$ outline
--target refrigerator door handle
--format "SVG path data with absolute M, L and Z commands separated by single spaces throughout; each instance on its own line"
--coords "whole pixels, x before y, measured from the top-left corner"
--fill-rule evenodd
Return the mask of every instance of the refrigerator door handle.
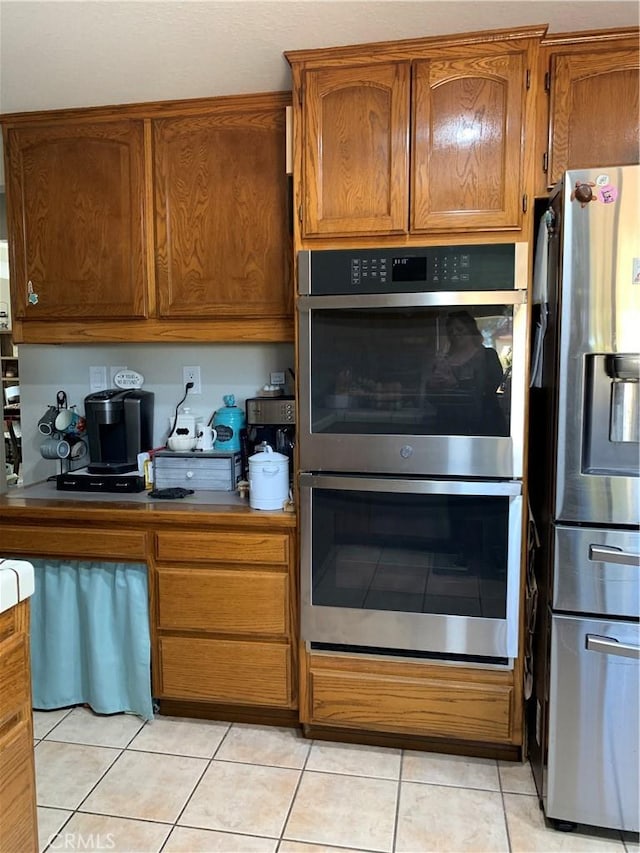
M 640 554 L 626 552 L 619 548 L 601 545 L 592 545 L 589 546 L 589 558 L 591 561 L 604 562 L 636 566 L 640 566 Z
M 635 659 L 640 659 L 640 646 L 629 644 L 619 642 L 615 639 L 587 633 L 585 646 L 587 650 L 598 652 L 605 654 L 611 654 L 623 657 Z

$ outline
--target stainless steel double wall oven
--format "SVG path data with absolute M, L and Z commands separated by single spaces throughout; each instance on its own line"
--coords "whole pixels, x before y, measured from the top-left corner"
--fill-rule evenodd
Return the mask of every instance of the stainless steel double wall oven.
M 504 662 L 517 655 L 522 508 L 523 445 L 527 352 L 527 244 L 515 243 L 414 248 L 326 250 L 299 253 L 298 339 L 300 399 L 298 429 L 301 510 L 302 638 L 320 648 Z

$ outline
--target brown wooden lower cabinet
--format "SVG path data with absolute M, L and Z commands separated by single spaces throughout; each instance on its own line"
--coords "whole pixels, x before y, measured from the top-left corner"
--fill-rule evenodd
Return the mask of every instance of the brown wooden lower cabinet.
M 296 627 L 296 581 L 293 534 L 248 529 L 233 531 L 180 532 L 168 530 L 158 533 L 153 566 L 155 609 L 155 642 L 154 695 L 161 700 L 176 700 L 269 708 L 292 709 L 297 707 Z
M 304 687 L 301 691 L 300 714 L 303 723 L 314 725 L 498 744 L 520 744 L 521 734 L 516 707 L 513 673 L 451 666 L 315 654 L 301 654 Z
M 24 601 L 14 607 L 0 614 L 0 853 L 31 853 L 38 849 L 37 819 L 31 700 L 31 676 L 28 641 L 29 629 L 29 601 Z

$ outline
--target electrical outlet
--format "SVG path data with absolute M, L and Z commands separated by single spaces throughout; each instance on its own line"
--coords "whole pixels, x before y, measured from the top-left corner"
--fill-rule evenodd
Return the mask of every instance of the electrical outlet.
M 282 371 L 271 371 L 270 374 L 270 384 L 275 385 L 285 385 L 285 373 Z
M 200 366 L 183 366 L 183 384 L 187 384 L 189 382 L 193 382 L 193 387 L 189 392 L 193 394 L 201 394 L 201 381 Z

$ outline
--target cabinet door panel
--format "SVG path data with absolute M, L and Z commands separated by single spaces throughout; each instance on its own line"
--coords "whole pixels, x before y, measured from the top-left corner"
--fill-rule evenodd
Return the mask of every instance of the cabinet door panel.
M 305 78 L 305 98 L 304 213 L 303 232 L 305 236 L 406 232 L 408 217 L 407 181 L 408 173 L 409 69 L 408 63 L 389 63 L 372 66 L 307 71 Z
M 436 229 L 519 228 L 521 219 L 522 171 L 521 136 L 524 91 L 525 53 L 516 53 L 502 56 L 455 60 L 425 60 L 414 63 L 414 101 L 412 199 L 412 231 Z
M 59 319 L 80 320 L 145 318 L 147 278 L 144 213 L 144 165 L 143 126 L 141 121 L 121 120 L 117 122 L 10 128 L 7 133 L 8 147 L 9 232 L 12 237 L 12 278 L 15 316 L 27 319 Z
M 583 54 L 564 54 L 553 56 L 551 64 L 551 96 L 549 185 L 553 186 L 567 169 L 633 164 L 639 162 L 639 71 L 638 50 L 631 49 Z
M 156 203 L 156 273 L 160 316 L 205 318 L 284 316 L 292 312 L 292 294 L 290 286 L 291 248 L 288 220 L 289 209 L 285 157 L 285 108 L 279 105 L 274 108 L 161 119 L 154 120 Z
M 32 729 L 30 723 L 24 721 L 6 731 L 0 731 L 0 851 L 20 851 L 24 853 L 38 850 L 36 797 Z
M 27 637 L 23 634 L 18 634 L 0 645 L 0 729 L 10 716 L 23 710 L 24 705 L 28 706 L 30 699 L 29 664 L 29 649 L 27 643 Z

